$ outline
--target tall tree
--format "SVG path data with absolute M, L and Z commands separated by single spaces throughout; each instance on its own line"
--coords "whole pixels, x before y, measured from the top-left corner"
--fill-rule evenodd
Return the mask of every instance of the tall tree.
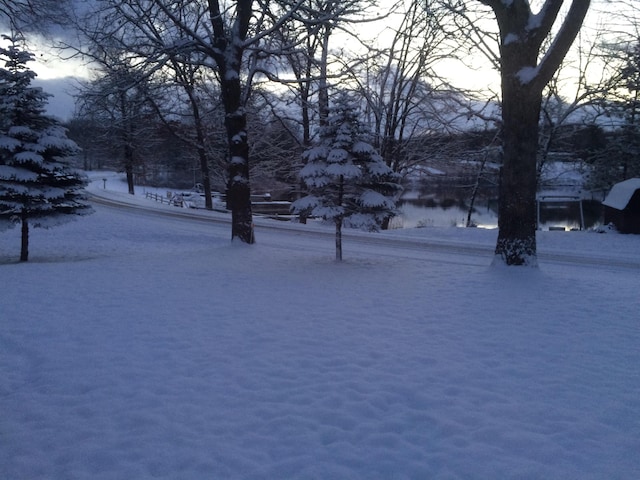
M 427 0 L 422 2 L 409 2 L 403 11 L 397 11 L 401 19 L 390 40 L 378 54 L 373 56 L 365 66 L 366 70 L 360 73 L 357 79 L 360 84 L 360 91 L 367 103 L 366 112 L 376 138 L 376 145 L 387 164 L 398 173 L 408 166 L 406 147 L 412 137 L 429 132 L 449 131 L 454 123 L 455 112 L 461 112 L 459 101 L 462 97 L 441 80 L 434 67 L 441 59 L 454 57 L 459 45 L 448 32 L 448 11 L 436 0 Z
M 135 61 L 144 73 L 142 80 L 162 86 L 160 95 L 150 95 L 148 100 L 169 130 L 194 150 L 199 164 L 206 208 L 213 209 L 210 167 L 213 162 L 207 128 L 207 122 L 218 109 L 212 107 L 209 97 L 210 86 L 217 82 L 214 72 L 207 63 L 208 54 L 194 48 L 191 37 L 175 24 L 190 25 L 195 33 L 201 30 L 207 17 L 205 5 L 197 2 L 177 2 L 171 18 L 148 9 L 141 2 L 119 1 L 108 1 L 105 8 L 89 28 L 85 20 L 80 27 L 88 41 L 98 46 L 107 42 L 116 45 L 118 49 Z M 190 123 L 192 131 L 187 133 L 180 127 L 182 123 Z M 174 122 L 179 117 L 182 122 Z
M 359 120 L 360 113 L 346 94 L 338 94 L 327 119 L 327 123 L 321 130 L 321 136 L 319 144 L 308 149 L 304 154 L 307 162 L 300 174 L 309 190 L 309 194 L 293 203 L 293 209 L 297 213 L 317 216 L 335 223 L 336 259 L 342 261 L 342 228 L 345 223 L 351 226 L 372 230 L 378 229 L 386 219 L 395 213 L 394 197 L 399 190 L 398 177 L 384 162 L 370 142 L 371 137 L 366 128 Z
M 69 158 L 77 152 L 77 145 L 67 138 L 65 130 L 53 119 L 44 114 L 47 96 L 42 90 L 30 85 L 35 75 L 26 65 L 34 57 L 20 47 L 18 39 L 3 37 L 11 42 L 7 48 L 0 48 L 0 55 L 6 62 L 6 68 L 0 68 L 0 227 L 10 227 L 20 223 L 22 236 L 20 261 L 27 261 L 29 253 L 29 226 L 47 228 L 72 220 L 78 215 L 90 213 L 93 209 L 84 202 L 86 198 L 83 189 L 86 184 L 86 177 L 69 166 Z
M 182 90 L 186 96 L 195 134 L 191 143 L 195 146 L 199 162 L 205 201 L 205 208 L 209 210 L 213 209 L 210 167 L 211 162 L 206 134 L 205 119 L 206 114 L 198 90 L 201 66 L 196 62 L 188 61 L 181 61 L 180 55 L 170 54 L 170 62 L 174 75 L 175 82 Z M 171 126 L 171 121 L 166 123 Z
M 45 28 L 55 23 L 63 24 L 67 22 L 69 18 L 69 13 L 71 5 L 69 0 L 0 0 L 0 25 L 4 24 L 17 31 L 28 32 L 43 33 Z
M 135 195 L 135 167 L 144 165 L 141 152 L 150 146 L 153 137 L 151 133 L 153 125 L 148 120 L 155 115 L 149 101 L 149 84 L 146 75 L 135 67 L 118 53 L 108 52 L 103 58 L 95 80 L 86 84 L 78 98 L 78 109 L 82 118 L 101 120 L 109 137 L 111 148 L 118 150 L 126 176 L 129 194 Z
M 294 97 L 289 103 L 299 106 L 300 112 L 296 122 L 290 122 L 292 109 L 290 104 L 271 102 L 271 108 L 287 130 L 298 122 L 302 134 L 298 141 L 303 148 L 308 148 L 317 131 L 326 124 L 329 108 L 329 97 L 332 84 L 344 82 L 355 64 L 365 61 L 361 50 L 357 56 L 349 55 L 344 44 L 344 37 L 351 39 L 345 43 L 363 44 L 354 25 L 368 24 L 381 18 L 371 11 L 377 6 L 374 0 L 350 0 L 346 1 L 326 0 L 305 0 L 300 3 L 298 12 L 293 18 L 274 31 L 272 36 L 266 40 L 278 63 L 284 67 L 284 74 L 276 75 L 268 72 L 269 79 L 280 83 L 290 89 Z M 280 13 L 273 19 L 283 16 L 283 12 L 291 8 L 286 2 L 280 2 Z M 336 33 L 342 33 L 342 43 L 336 48 Z M 299 219 L 303 224 L 306 220 L 303 213 Z M 300 193 L 305 191 L 304 183 L 300 187 Z
M 250 245 L 255 242 L 250 195 L 249 162 L 249 144 L 248 140 L 246 104 L 247 98 L 241 77 L 243 60 L 253 13 L 253 0 L 238 0 L 235 4 L 235 10 L 230 19 L 228 10 L 217 0 L 209 0 L 209 17 L 212 28 L 212 42 L 206 46 L 216 64 L 220 82 L 221 94 L 225 112 L 225 123 L 229 152 L 227 196 L 228 205 L 232 213 L 232 239 L 236 238 Z
M 592 152 L 587 159 L 592 168 L 590 182 L 591 186 L 597 187 L 607 190 L 616 183 L 640 175 L 640 37 L 628 42 L 608 46 L 607 56 L 617 58 L 617 66 L 614 70 L 609 80 L 610 89 L 604 93 L 599 106 L 611 123 L 606 136 L 606 140 L 600 149 Z
M 536 230 L 536 166 L 538 143 L 539 122 L 543 89 L 551 79 L 566 55 L 580 29 L 589 7 L 590 0 L 572 0 L 569 8 L 554 39 L 544 52 L 543 46 L 558 18 L 565 0 L 546 0 L 537 14 L 532 11 L 529 0 L 476 0 L 493 9 L 499 29 L 500 62 L 503 130 L 502 134 L 503 158 L 499 204 L 499 233 L 495 252 L 497 260 L 508 265 L 537 265 Z
M 591 142 L 584 143 L 588 132 L 597 132 L 612 112 L 603 107 L 616 87 L 616 78 L 620 62 L 616 60 L 617 55 L 611 51 L 612 42 L 617 44 L 618 36 L 611 27 L 610 16 L 606 15 L 595 29 L 582 30 L 574 46 L 544 90 L 542 103 L 539 138 L 538 167 L 539 189 L 544 172 L 548 170 L 548 161 L 554 151 L 567 147 L 571 142 L 570 137 L 577 132 L 582 132 L 577 136 L 582 138 L 578 141 L 585 146 L 590 143 L 594 146 L 597 142 Z M 573 151 L 573 156 L 577 159 L 585 151 L 579 148 L 582 152 Z M 590 140 L 598 140 L 597 135 Z
M 131 34 L 119 37 L 133 57 L 144 62 L 151 71 L 165 67 L 169 62 L 167 52 L 198 52 L 204 55 L 203 64 L 215 72 L 225 115 L 225 125 L 228 148 L 228 173 L 227 194 L 228 206 L 232 214 L 232 238 L 248 243 L 254 243 L 254 234 L 250 196 L 249 165 L 249 149 L 246 106 L 249 98 L 254 73 L 250 59 L 260 60 L 261 55 L 250 55 L 260 50 L 261 44 L 268 35 L 294 14 L 302 0 L 292 3 L 283 18 L 278 18 L 274 25 L 268 22 L 269 1 L 240 0 L 232 2 L 213 0 L 205 2 L 197 0 L 102 0 L 102 4 L 128 14 L 120 19 L 123 29 L 128 29 Z M 166 37 L 148 33 L 150 28 L 158 28 L 160 33 L 169 32 Z

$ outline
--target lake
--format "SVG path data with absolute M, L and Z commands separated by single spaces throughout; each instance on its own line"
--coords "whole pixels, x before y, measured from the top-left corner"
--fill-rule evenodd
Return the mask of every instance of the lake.
M 461 204 L 459 200 L 450 199 L 438 200 L 434 198 L 422 199 L 410 198 L 399 200 L 398 205 L 400 214 L 391 221 L 390 228 L 443 227 L 466 227 L 468 208 Z M 553 203 L 542 203 L 540 207 L 540 220 L 539 229 L 545 230 L 566 229 L 564 230 L 580 229 L 581 216 L 578 202 L 555 202 Z M 472 224 L 480 228 L 497 228 L 498 223 L 497 206 L 497 200 L 483 198 L 478 200 L 471 216 Z M 586 200 L 582 201 L 585 229 L 593 228 L 602 224 L 602 207 L 599 201 Z

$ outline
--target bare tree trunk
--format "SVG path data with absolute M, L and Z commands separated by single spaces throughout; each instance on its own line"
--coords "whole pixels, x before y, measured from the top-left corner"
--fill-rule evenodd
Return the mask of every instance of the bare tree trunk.
M 249 169 L 248 161 L 249 153 L 246 124 L 246 114 L 239 104 L 235 110 L 228 109 L 225 121 L 229 145 L 229 178 L 227 190 L 227 204 L 232 214 L 232 239 L 237 238 L 246 243 L 251 244 L 255 243 L 250 196 Z M 229 92 L 225 97 L 225 104 L 229 99 Z
M 328 78 L 328 65 L 329 43 L 330 36 L 332 31 L 331 26 L 324 26 L 325 33 L 322 39 L 322 45 L 320 65 L 320 70 L 318 92 L 318 103 L 319 123 L 320 127 L 326 125 L 329 109 L 329 96 L 327 80 Z
M 303 144 L 306 149 L 311 145 L 311 124 L 310 113 L 309 92 L 310 88 L 308 84 L 304 86 L 303 95 L 301 99 L 302 103 L 302 117 L 303 139 Z M 299 185 L 300 192 L 298 198 L 305 192 L 306 186 L 303 180 L 300 180 Z M 301 212 L 298 218 L 301 224 L 307 224 L 307 215 Z M 307 77 L 311 76 L 309 67 Z
M 542 45 L 549 35 L 565 0 L 546 0 L 537 14 L 532 13 L 529 0 L 478 0 L 493 9 L 500 29 L 500 55 L 502 90 L 503 144 L 504 164 L 502 169 L 499 199 L 499 233 L 495 251 L 497 260 L 507 265 L 537 265 L 536 234 L 536 198 L 537 176 L 536 167 L 539 125 L 543 89 L 551 79 L 566 55 L 581 26 L 590 4 L 590 0 L 573 0 L 558 32 L 543 56 Z
M 130 130 L 131 126 L 130 125 L 131 120 L 128 115 L 127 100 L 126 90 L 120 90 L 120 111 L 122 124 L 122 138 L 125 170 L 129 194 L 133 195 L 135 194 L 133 165 L 134 163 L 134 152 L 131 144 L 132 140 L 132 136 Z
M 228 168 L 229 179 L 227 186 L 227 206 L 232 214 L 232 240 L 237 238 L 246 243 L 251 244 L 255 242 L 250 195 L 249 166 L 249 150 L 246 112 L 242 103 L 241 85 L 239 75 L 232 72 L 239 72 L 240 54 L 237 58 L 237 65 L 225 65 L 221 70 L 221 87 L 226 116 L 225 121 L 229 151 Z M 226 74 L 229 70 L 233 74 Z
M 209 12 L 212 25 L 215 46 L 217 50 L 214 55 L 219 71 L 222 98 L 225 111 L 225 124 L 229 149 L 228 168 L 229 177 L 227 189 L 227 206 L 232 212 L 232 240 L 236 238 L 250 245 L 255 242 L 250 195 L 249 168 L 249 149 L 247 127 L 247 117 L 242 95 L 241 66 L 244 48 L 243 43 L 246 37 L 252 15 L 252 0 L 240 0 L 236 2 L 236 17 L 229 37 L 223 19 L 224 15 L 217 0 L 208 0 Z
M 28 261 L 29 251 L 29 226 L 28 219 L 27 215 L 23 213 L 21 221 L 21 250 L 20 261 L 24 262 Z
M 205 199 L 205 207 L 208 211 L 213 209 L 213 205 L 210 174 L 209 167 L 209 160 L 205 145 L 206 137 L 198 99 L 195 93 L 194 81 L 194 73 L 191 66 L 182 66 L 173 56 L 172 61 L 173 67 L 187 95 L 191 107 L 196 135 L 196 149 L 200 165 L 200 169 Z
M 336 227 L 335 235 L 336 257 L 336 261 L 342 261 L 342 228 L 343 220 L 341 216 L 340 218 L 336 219 L 335 223 Z
M 211 183 L 209 170 L 209 166 L 208 157 L 206 154 L 204 147 L 200 146 L 197 149 L 200 162 L 200 168 L 202 176 L 203 188 L 204 193 L 205 197 L 205 208 L 208 210 L 213 210 L 213 205 Z
M 467 212 L 467 216 L 465 225 L 467 228 L 471 227 L 471 223 L 472 215 L 474 209 L 475 203 L 479 189 L 481 177 L 484 170 L 487 159 L 487 156 L 485 155 L 479 169 L 478 173 L 476 177 L 476 181 L 471 195 L 469 207 Z
M 249 150 L 247 126 L 247 116 L 242 100 L 242 91 L 239 73 L 241 52 L 233 57 L 236 62 L 231 65 L 227 64 L 221 70 L 221 87 L 226 116 L 225 121 L 229 150 L 228 169 L 229 178 L 227 188 L 227 205 L 232 214 L 232 240 L 236 238 L 250 245 L 255 242 L 250 195 L 249 166 Z
M 508 265 L 536 265 L 536 190 L 537 186 L 536 161 L 538 142 L 538 123 L 541 100 L 541 95 L 515 86 L 503 89 L 503 142 L 504 162 L 502 167 L 499 197 L 499 216 L 498 220 L 499 232 L 495 253 Z
M 128 188 L 128 193 L 134 196 L 135 192 L 134 180 L 133 163 L 132 156 L 130 152 L 128 147 L 125 147 L 125 156 L 128 158 L 125 162 L 125 169 Z
M 341 215 L 335 220 L 336 226 L 336 235 L 335 239 L 336 249 L 336 261 L 342 261 L 342 236 L 343 216 Z M 338 196 L 336 204 L 339 206 L 342 206 L 344 197 L 344 177 L 340 176 L 338 183 Z
M 205 198 L 205 207 L 208 211 L 213 209 L 213 205 L 211 184 L 209 168 L 209 161 L 205 145 L 205 136 L 199 109 L 197 102 L 193 97 L 192 93 L 190 93 L 190 98 L 192 103 L 192 107 L 194 118 L 194 122 L 196 130 L 197 144 L 197 150 L 200 163 L 200 168 L 202 177 L 203 187 Z

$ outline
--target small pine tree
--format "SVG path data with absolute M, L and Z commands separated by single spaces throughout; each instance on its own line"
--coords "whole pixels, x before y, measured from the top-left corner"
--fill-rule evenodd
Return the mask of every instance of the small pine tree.
M 357 109 L 346 94 L 341 93 L 336 98 L 325 127 L 321 130 L 319 144 L 308 149 L 304 154 L 305 165 L 299 173 L 310 194 L 294 202 L 292 208 L 295 213 L 307 216 L 316 216 L 335 223 L 336 231 L 336 260 L 342 260 L 342 225 L 374 231 L 378 230 L 384 221 L 395 214 L 395 205 L 394 196 L 400 191 L 399 178 L 385 163 L 383 159 L 369 142 L 369 133 L 359 121 Z
M 5 68 L 0 68 L 0 230 L 20 224 L 22 229 L 21 261 L 28 261 L 29 226 L 47 228 L 71 221 L 78 215 L 92 213 L 92 208 L 84 202 L 86 196 L 83 190 L 87 183 L 86 177 L 69 166 L 69 158 L 79 151 L 77 145 L 66 137 L 66 130 L 44 113 L 48 95 L 40 89 L 30 86 L 35 74 L 25 66 L 34 57 L 19 46 L 19 39 L 3 35 L 3 40 L 10 42 L 8 48 L 0 47 L 0 58 L 5 60 Z

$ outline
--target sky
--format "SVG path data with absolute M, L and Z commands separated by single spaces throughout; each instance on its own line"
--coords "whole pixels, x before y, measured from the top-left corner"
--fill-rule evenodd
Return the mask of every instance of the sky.
M 74 77 L 59 77 L 57 78 L 47 78 L 49 79 L 36 78 L 33 85 L 41 88 L 50 95 L 46 110 L 48 114 L 55 117 L 62 122 L 69 120 L 73 117 L 75 106 L 74 93 L 77 79 Z
M 57 59 L 55 54 L 45 46 L 45 42 L 41 39 L 36 39 L 33 47 L 36 52 L 37 58 L 32 67 L 38 76 L 36 84 L 52 95 L 48 109 L 49 113 L 63 120 L 68 120 L 73 114 L 74 107 L 73 100 L 77 79 L 86 78 L 88 74 L 85 64 L 77 58 L 63 60 Z M 458 87 L 474 91 L 481 90 L 499 92 L 500 82 L 498 74 L 486 64 L 482 56 L 477 54 L 469 56 L 466 61 L 472 64 L 471 70 L 457 61 L 447 61 L 443 62 L 441 69 L 443 75 L 453 82 Z M 588 15 L 586 25 L 584 29 L 585 35 L 603 21 L 603 11 L 609 16 L 607 10 L 611 6 L 604 0 L 598 0 L 593 3 L 592 8 Z M 377 26 L 368 24 L 364 27 L 364 36 L 375 30 L 381 31 L 388 26 L 388 19 Z M 381 5 L 391 4 L 391 1 L 382 1 Z M 533 2 L 534 10 L 540 2 Z M 386 38 L 383 34 L 380 38 Z
M 33 85 L 41 88 L 50 95 L 47 107 L 47 113 L 63 121 L 69 120 L 73 116 L 74 108 L 74 95 L 78 85 L 78 81 L 86 78 L 88 74 L 83 61 L 78 58 L 59 59 L 57 52 L 46 46 L 41 39 L 37 39 L 27 44 L 34 56 L 34 60 L 27 66 L 37 74 Z
M 230 224 L 224 213 L 184 210 L 146 200 L 143 195 L 129 196 L 121 175 L 96 171 L 90 190 L 96 196 L 126 204 L 116 208 L 96 202 L 94 214 L 56 229 L 32 231 L 30 263 L 19 263 L 19 228 L 0 234 L 0 380 L 0 478 L 125 480 L 223 478 L 227 480 L 276 479 L 418 479 L 449 480 L 502 479 L 591 480 L 640 478 L 640 330 L 638 322 L 640 275 L 640 236 L 587 232 L 539 232 L 540 268 L 490 267 L 497 231 L 448 227 L 395 230 L 383 233 L 345 231 L 344 263 L 334 262 L 333 227 L 315 224 L 299 225 L 256 218 L 256 245 L 230 243 Z

